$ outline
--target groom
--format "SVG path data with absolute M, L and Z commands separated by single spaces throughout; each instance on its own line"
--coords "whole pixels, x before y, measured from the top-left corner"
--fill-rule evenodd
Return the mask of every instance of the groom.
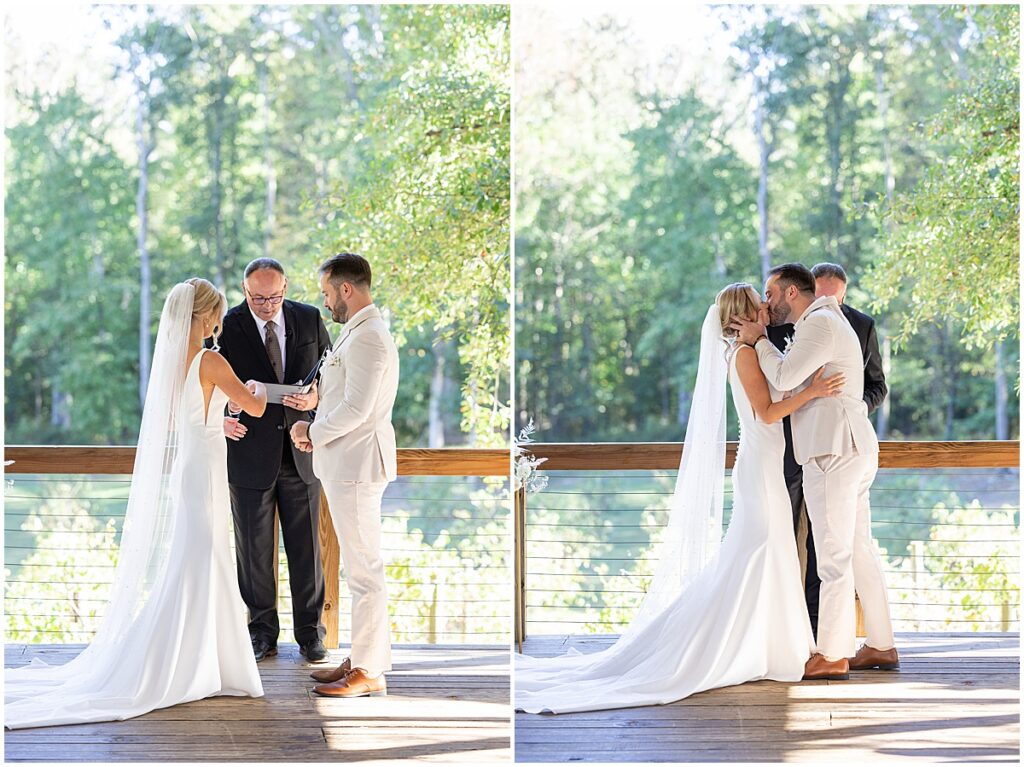
M 320 684 L 313 689 L 318 695 L 343 698 L 386 694 L 385 672 L 391 669 L 390 623 L 388 614 L 384 564 L 381 554 L 381 500 L 388 482 L 397 477 L 396 444 L 391 418 L 399 380 L 399 354 L 386 324 L 371 296 L 371 267 L 364 257 L 344 252 L 325 261 L 319 271 L 324 304 L 335 321 L 345 326 L 322 366 L 318 411 L 312 424 L 298 420 L 290 430 L 296 447 L 313 455 L 313 471 L 323 484 L 352 597 L 352 632 L 350 656 L 335 670 L 311 674 Z
M 734 317 L 740 340 L 754 346 L 768 381 L 780 392 L 800 388 L 823 365 L 826 375 L 844 372 L 847 383 L 841 396 L 815 399 L 791 416 L 795 458 L 803 467 L 804 491 L 817 554 L 817 570 L 821 579 L 817 649 L 805 666 L 805 679 L 848 679 L 849 669 L 898 668 L 882 566 L 871 536 L 869 493 L 878 465 L 878 443 L 863 400 L 864 375 L 859 339 L 833 296 L 815 297 L 815 276 L 802 264 L 785 264 L 771 269 L 764 289 L 772 324 L 793 322 L 794 334 L 790 348 L 784 355 L 766 338 L 764 326 Z M 867 635 L 865 644 L 854 655 L 856 626 L 854 588 L 860 596 Z

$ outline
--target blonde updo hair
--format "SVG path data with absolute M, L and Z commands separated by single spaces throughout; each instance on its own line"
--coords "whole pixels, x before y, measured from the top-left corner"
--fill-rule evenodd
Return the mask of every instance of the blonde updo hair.
M 200 278 L 191 278 L 184 282 L 195 287 L 192 315 L 194 319 L 213 313 L 216 318 L 212 332 L 213 350 L 219 349 L 218 340 L 222 328 L 223 318 L 227 308 L 227 301 L 225 295 L 206 279 Z
M 760 296 L 750 283 L 734 283 L 727 286 L 720 291 L 716 298 L 722 329 L 722 338 L 728 340 L 734 339 L 737 335 L 737 331 L 729 327 L 734 315 L 752 320 L 756 318 L 762 302 Z

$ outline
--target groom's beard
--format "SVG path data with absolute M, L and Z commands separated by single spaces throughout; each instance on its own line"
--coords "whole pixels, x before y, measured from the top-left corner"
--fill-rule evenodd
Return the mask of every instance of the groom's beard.
M 769 318 L 771 326 L 776 326 L 786 324 L 792 309 L 789 304 L 785 299 L 781 299 L 774 307 L 769 306 Z
M 339 298 L 337 306 L 331 309 L 332 317 L 335 323 L 343 324 L 347 322 L 350 316 L 350 312 L 348 307 L 344 300 Z

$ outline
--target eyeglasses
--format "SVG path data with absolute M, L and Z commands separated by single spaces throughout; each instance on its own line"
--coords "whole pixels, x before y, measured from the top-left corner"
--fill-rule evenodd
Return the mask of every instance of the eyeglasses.
M 254 304 L 261 306 L 269 303 L 270 304 L 275 306 L 281 303 L 284 297 L 284 293 L 278 295 L 266 297 L 253 295 L 245 287 L 245 291 Z

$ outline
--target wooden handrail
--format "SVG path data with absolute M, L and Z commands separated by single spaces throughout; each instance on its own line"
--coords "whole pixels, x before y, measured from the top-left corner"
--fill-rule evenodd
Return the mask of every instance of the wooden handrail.
M 529 446 L 529 451 L 534 457 L 546 459 L 539 467 L 541 471 L 593 471 L 668 470 L 679 469 L 684 443 L 534 443 Z M 975 468 L 1020 468 L 1020 441 L 885 441 L 880 444 L 879 467 L 889 469 Z M 514 640 L 521 650 L 526 633 L 526 563 L 525 538 L 527 495 L 517 492 L 513 513 L 517 538 L 522 537 L 515 549 L 515 600 L 516 614 Z M 726 446 L 726 467 L 732 468 L 735 462 L 738 442 L 728 442 Z
M 566 470 L 678 470 L 684 443 L 668 443 L 538 443 L 530 445 L 530 451 L 535 457 L 548 459 L 540 466 L 541 471 Z M 958 468 L 1018 468 L 1021 462 L 1020 441 L 885 441 L 880 443 L 879 467 L 888 469 L 933 468 L 953 467 Z M 726 464 L 730 469 L 734 464 L 738 442 L 728 442 L 726 449 Z
M 4 460 L 14 462 L 4 467 L 7 474 L 132 474 L 136 449 L 132 447 L 48 446 L 4 446 Z M 509 449 L 442 448 L 430 449 L 406 448 L 398 450 L 398 471 L 399 475 L 428 476 L 508 477 L 511 466 Z M 319 519 L 319 533 L 322 569 L 325 577 L 325 603 L 321 618 L 326 628 L 325 645 L 331 649 L 339 646 L 339 604 L 340 552 L 325 493 L 321 492 Z
M 4 459 L 15 463 L 5 467 L 5 473 L 27 474 L 132 474 L 135 456 L 135 447 L 81 446 L 26 446 L 16 445 L 4 447 Z M 398 449 L 398 475 L 428 476 L 509 476 L 510 456 L 508 449 L 446 448 L 421 449 L 417 448 Z

